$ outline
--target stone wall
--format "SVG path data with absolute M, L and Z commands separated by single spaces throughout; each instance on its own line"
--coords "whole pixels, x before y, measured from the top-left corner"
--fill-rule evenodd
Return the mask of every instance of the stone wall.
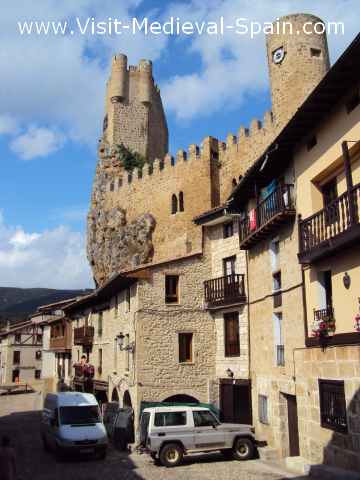
M 296 392 L 298 400 L 298 408 L 300 443 L 301 455 L 312 463 L 319 464 L 323 463 L 356 471 L 360 471 L 360 346 L 339 346 L 325 349 L 315 348 L 302 349 L 295 352 L 296 382 Z M 348 434 L 338 433 L 322 427 L 320 422 L 319 379 L 334 380 L 344 380 L 347 412 Z

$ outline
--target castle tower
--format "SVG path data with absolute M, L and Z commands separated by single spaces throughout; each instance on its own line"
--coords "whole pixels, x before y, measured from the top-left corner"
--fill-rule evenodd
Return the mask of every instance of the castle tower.
M 273 25 L 273 32 L 267 35 L 267 51 L 272 101 L 272 108 L 276 125 L 281 128 L 292 117 L 303 102 L 318 84 L 327 72 L 330 66 L 326 33 L 317 33 L 327 29 L 320 18 L 307 14 L 295 14 L 279 18 Z
M 128 148 L 141 154 L 150 160 L 157 158 L 163 158 L 168 151 L 168 130 L 159 89 L 154 82 L 152 75 L 152 62 L 142 59 L 136 67 L 127 65 L 127 57 L 122 54 L 113 56 L 111 74 L 107 86 L 105 106 L 104 133 L 104 140 L 111 145 L 123 143 Z

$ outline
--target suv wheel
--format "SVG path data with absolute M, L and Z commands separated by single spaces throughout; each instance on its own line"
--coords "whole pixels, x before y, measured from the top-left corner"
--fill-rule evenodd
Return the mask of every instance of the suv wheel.
M 171 443 L 166 445 L 161 449 L 160 456 L 160 461 L 163 466 L 169 467 L 174 467 L 180 464 L 183 458 L 183 449 L 179 444 Z
M 254 457 L 255 449 L 253 442 L 250 439 L 246 438 L 237 438 L 234 444 L 233 451 L 233 456 L 235 460 L 240 460 L 240 461 L 252 459 Z

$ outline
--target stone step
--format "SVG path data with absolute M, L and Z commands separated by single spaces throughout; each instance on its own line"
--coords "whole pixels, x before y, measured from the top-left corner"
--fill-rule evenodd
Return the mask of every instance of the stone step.
M 294 456 L 292 457 L 285 457 L 284 459 L 284 463 L 285 467 L 291 471 L 304 475 L 308 475 L 309 474 L 311 465 L 309 463 L 306 459 L 300 456 Z
M 267 462 L 273 462 L 278 460 L 279 459 L 279 455 L 277 450 L 273 448 L 267 446 L 265 447 L 258 447 L 258 451 L 260 459 Z

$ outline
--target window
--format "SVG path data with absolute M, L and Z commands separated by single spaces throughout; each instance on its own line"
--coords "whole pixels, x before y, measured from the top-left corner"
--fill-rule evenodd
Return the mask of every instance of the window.
M 347 113 L 351 113 L 356 107 L 360 105 L 360 94 L 358 90 L 347 102 L 346 105 Z
M 42 356 L 42 354 L 41 350 L 37 350 L 39 351 L 36 351 L 35 355 L 35 359 L 37 360 L 41 360 Z
M 235 274 L 236 258 L 236 256 L 231 256 L 233 257 L 230 257 L 223 259 L 223 266 L 224 276 L 232 275 Z
M 114 190 L 114 182 L 111 182 L 110 185 L 110 191 L 113 192 Z
M 125 293 L 126 297 L 126 311 L 129 312 L 130 312 L 131 306 L 131 295 L 130 288 L 128 288 Z
M 314 136 L 310 138 L 307 143 L 307 150 L 309 151 L 313 149 L 317 144 L 317 138 L 318 137 Z
M 268 397 L 264 395 L 259 395 L 258 398 L 259 417 L 259 421 L 264 424 L 268 424 L 269 423 L 268 418 Z
M 103 331 L 103 312 L 99 312 L 98 315 L 98 335 L 101 336 Z
M 191 363 L 193 359 L 193 334 L 191 333 L 179 333 L 178 342 L 179 340 L 179 363 Z
M 225 223 L 223 227 L 223 238 L 225 239 L 233 236 L 234 235 L 233 222 L 228 222 L 230 223 Z
M 34 374 L 35 379 L 41 379 L 41 370 L 35 370 L 35 376 Z
M 332 294 L 332 275 L 330 270 L 328 271 L 321 272 L 322 279 L 323 293 L 324 293 L 325 307 L 330 307 L 333 305 Z
M 13 364 L 20 364 L 21 352 L 19 351 L 14 351 L 13 354 Z
M 339 220 L 339 205 L 334 201 L 338 198 L 337 183 L 336 177 L 321 187 L 322 192 L 324 208 L 326 209 L 325 214 L 325 221 L 327 225 L 335 223 Z
M 282 295 L 281 290 L 282 286 L 281 275 L 281 271 L 280 271 L 273 273 L 273 293 L 274 291 L 273 300 L 273 307 L 276 308 L 280 307 L 282 304 Z
M 271 241 L 270 245 L 271 265 L 272 272 L 274 272 L 279 271 L 280 267 L 280 243 L 278 239 L 275 239 Z
M 346 433 L 347 429 L 346 402 L 345 398 L 344 381 L 335 381 L 319 379 L 320 412 L 321 420 L 321 427 L 339 432 Z
M 320 58 L 322 57 L 322 50 L 317 48 L 312 48 L 310 49 L 311 57 Z
M 157 427 L 164 427 L 179 426 L 186 425 L 186 412 L 160 412 L 162 413 L 157 413 L 155 414 L 154 425 Z
M 219 423 L 215 416 L 209 411 L 203 410 L 204 411 L 198 410 L 200 411 L 193 411 L 194 426 L 197 427 L 211 427 L 215 425 L 218 425 Z
M 224 330 L 225 336 L 224 334 L 225 346 L 225 357 L 235 356 L 239 356 L 240 354 L 239 324 L 239 316 L 238 312 L 232 312 L 224 314 Z
M 182 212 L 184 211 L 184 197 L 183 192 L 180 192 L 179 195 L 179 211 Z
M 13 382 L 18 382 L 20 378 L 20 371 L 18 369 L 14 369 L 16 370 L 13 370 L 12 375 L 12 382 L 15 383 Z
M 21 343 L 21 334 L 15 334 L 15 343 Z
M 165 302 L 168 303 L 178 303 L 179 301 L 179 291 L 178 293 L 179 287 L 179 276 L 175 275 L 166 275 L 165 280 Z
M 43 343 L 42 342 L 42 334 L 37 334 L 36 337 L 36 342 L 39 344 Z M 64 336 L 64 327 L 62 327 L 63 329 L 63 335 L 61 336 Z
M 278 366 L 285 366 L 284 349 L 283 335 L 282 322 L 282 313 L 278 312 L 273 314 L 274 339 L 275 354 L 276 364 Z
M 178 209 L 178 203 L 177 198 L 175 194 L 173 194 L 171 200 L 171 212 L 172 214 L 176 214 Z

